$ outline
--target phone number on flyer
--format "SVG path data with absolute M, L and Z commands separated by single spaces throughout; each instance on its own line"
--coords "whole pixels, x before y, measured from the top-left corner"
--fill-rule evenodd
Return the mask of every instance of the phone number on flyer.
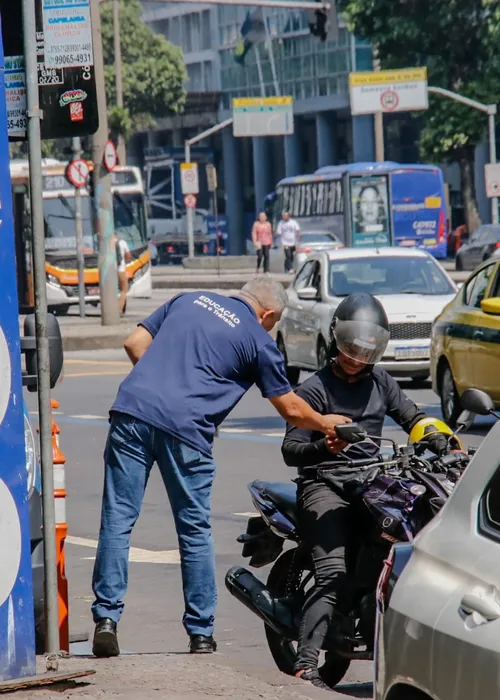
M 64 54 L 52 56 L 50 58 L 50 63 L 52 63 L 63 66 L 84 66 L 90 64 L 92 57 L 90 53 L 80 53 L 78 54 Z
M 14 131 L 25 130 L 27 127 L 27 118 L 20 118 L 18 119 L 8 119 L 7 122 L 8 127 L 8 131 Z

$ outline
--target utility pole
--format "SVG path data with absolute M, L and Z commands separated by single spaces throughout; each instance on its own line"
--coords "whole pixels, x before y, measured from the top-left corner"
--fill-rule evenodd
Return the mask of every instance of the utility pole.
M 45 242 L 41 153 L 41 123 L 42 115 L 39 105 L 38 75 L 37 66 L 35 5 L 33 0 L 22 0 L 23 25 L 27 99 L 26 111 L 29 154 L 29 170 L 33 263 L 35 300 L 36 354 L 38 381 L 38 395 L 43 516 L 46 624 L 46 653 L 57 656 L 60 652 L 55 512 L 50 393 L 50 367 L 45 258 Z
M 120 0 L 113 0 L 113 17 L 114 39 L 115 71 L 116 104 L 118 108 L 123 108 L 124 104 L 123 99 L 122 66 L 121 45 L 120 24 Z M 118 158 L 120 165 L 126 165 L 126 150 L 124 137 L 119 135 L 117 144 Z
M 82 206 L 81 195 L 81 187 L 75 187 L 75 226 L 78 276 L 79 312 L 81 318 L 85 318 L 85 297 L 84 264 Z M 73 156 L 74 160 L 79 159 L 82 153 L 80 136 L 72 138 Z
M 104 150 L 109 137 L 106 100 L 99 0 L 91 0 L 91 9 L 94 58 L 94 66 L 96 83 L 99 121 L 99 129 L 93 137 L 92 153 L 94 166 L 92 171 L 93 185 L 93 203 L 94 229 L 97 234 L 99 249 L 99 273 L 101 316 L 102 325 L 118 325 L 120 321 L 120 316 L 117 279 L 117 270 L 114 234 L 113 205 L 111 187 L 111 175 L 104 166 Z
M 383 162 L 385 158 L 384 136 L 383 123 L 383 112 L 379 111 L 374 114 L 374 125 L 375 147 L 375 160 L 378 162 Z M 373 72 L 380 72 L 381 66 L 378 56 L 378 51 L 377 47 L 374 47 L 373 52 Z

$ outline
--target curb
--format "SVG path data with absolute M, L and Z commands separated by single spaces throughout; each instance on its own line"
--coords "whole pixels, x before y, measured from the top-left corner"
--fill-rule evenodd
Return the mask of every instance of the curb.
M 174 278 L 170 279 L 153 279 L 152 285 L 154 289 L 184 289 L 206 291 L 221 289 L 228 290 L 235 289 L 240 289 L 246 284 L 248 280 L 235 279 L 229 280 L 220 278 L 206 279 L 188 279 L 182 280 Z M 282 282 L 285 287 L 289 286 L 292 279 Z

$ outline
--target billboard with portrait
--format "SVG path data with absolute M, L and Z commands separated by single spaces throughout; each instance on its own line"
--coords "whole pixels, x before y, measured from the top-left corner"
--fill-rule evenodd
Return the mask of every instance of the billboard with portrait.
M 352 247 L 390 246 L 392 242 L 390 207 L 389 184 L 387 175 L 373 176 L 351 176 L 350 181 L 350 206 L 352 234 Z

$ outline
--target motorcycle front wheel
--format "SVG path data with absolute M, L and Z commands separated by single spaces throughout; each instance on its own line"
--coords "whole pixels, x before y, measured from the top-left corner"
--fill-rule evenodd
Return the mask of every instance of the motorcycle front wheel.
M 267 587 L 273 597 L 280 598 L 286 597 L 290 590 L 297 591 L 297 604 L 302 605 L 305 598 L 305 587 L 307 583 L 304 579 L 304 574 L 311 573 L 306 570 L 293 572 L 293 567 L 295 550 L 288 550 L 279 557 L 271 569 L 267 582 Z M 294 667 L 297 655 L 296 641 L 284 638 L 269 626 L 265 625 L 265 632 L 269 648 L 275 663 L 281 672 L 290 675 L 294 675 Z M 350 665 L 350 660 L 339 656 L 333 651 L 326 651 L 324 663 L 318 668 L 322 679 L 326 684 L 333 688 L 342 680 Z

